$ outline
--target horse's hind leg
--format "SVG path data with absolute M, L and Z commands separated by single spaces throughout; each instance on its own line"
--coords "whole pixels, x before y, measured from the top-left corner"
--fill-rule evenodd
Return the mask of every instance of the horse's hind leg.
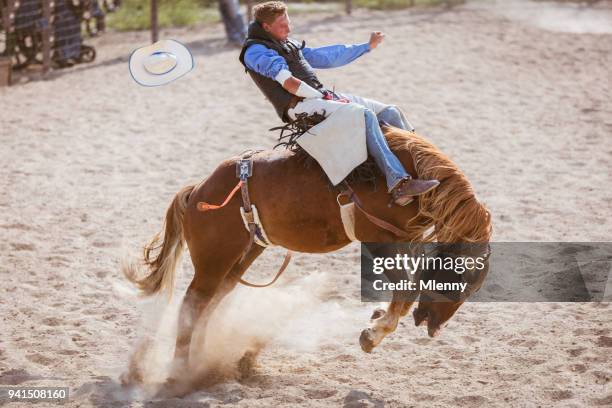
M 258 356 L 265 346 L 265 343 L 261 342 L 256 342 L 258 343 L 251 344 L 248 350 L 244 354 L 238 362 L 238 370 L 240 379 L 244 379 L 250 376 L 252 373 L 256 364 L 256 360 Z
M 254 244 L 242 263 L 236 262 L 240 255 L 239 251 L 233 254 L 223 254 L 210 248 L 204 256 L 194 257 L 195 275 L 185 295 L 179 316 L 178 328 L 175 353 L 175 360 L 177 364 L 175 371 L 180 373 L 184 364 L 189 365 L 190 355 L 189 351 L 194 328 L 197 323 L 204 334 L 207 320 L 219 303 L 236 285 L 236 277 L 240 277 L 257 257 L 263 252 L 264 248 Z

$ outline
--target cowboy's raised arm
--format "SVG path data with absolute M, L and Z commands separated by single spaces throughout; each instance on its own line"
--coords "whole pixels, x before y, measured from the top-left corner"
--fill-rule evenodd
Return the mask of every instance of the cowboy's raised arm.
M 319 69 L 340 67 L 349 63 L 378 46 L 384 38 L 384 34 L 380 32 L 372 32 L 370 38 L 369 42 L 355 45 L 335 45 L 313 48 L 305 47 L 302 51 L 303 56 L 313 68 L 319 68 Z
M 339 67 L 348 64 L 364 54 L 370 51 L 369 42 L 357 45 L 335 45 L 313 48 L 306 47 L 301 50 L 304 57 L 313 68 L 322 69 Z
M 281 84 L 285 90 L 295 95 L 307 98 L 318 98 L 323 96 L 321 93 L 304 82 L 294 77 L 289 70 L 286 60 L 275 51 L 260 44 L 254 44 L 247 49 L 244 56 L 245 65 L 250 69 L 264 76 L 275 80 Z

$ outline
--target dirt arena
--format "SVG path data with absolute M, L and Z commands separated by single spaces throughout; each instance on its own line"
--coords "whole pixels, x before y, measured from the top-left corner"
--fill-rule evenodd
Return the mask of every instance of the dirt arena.
M 612 406 L 612 309 L 608 303 L 465 304 L 435 340 L 408 318 L 371 354 L 362 353 L 357 340 L 375 306 L 359 301 L 359 244 L 328 255 L 298 254 L 280 282 L 268 289 L 239 288 L 223 306 L 224 318 L 216 327 L 206 348 L 210 361 L 230 362 L 241 354 L 241 339 L 262 338 L 269 342 L 252 376 L 241 380 L 230 380 L 179 399 L 152 399 L 146 390 L 121 388 L 119 379 L 136 344 L 159 323 L 156 354 L 151 355 L 150 381 L 163 380 L 163 366 L 172 353 L 172 313 L 161 311 L 162 301 L 138 300 L 126 294 L 119 266 L 124 257 L 135 254 L 160 227 L 168 203 L 183 185 L 200 181 L 222 160 L 249 148 L 271 148 L 277 136 L 267 130 L 280 122 L 237 61 L 238 50 L 224 46 L 223 29 L 220 25 L 162 32 L 161 37 L 182 40 L 194 51 L 197 69 L 168 87 L 140 88 L 130 78 L 126 64 L 130 51 L 147 43 L 148 33 L 107 34 L 90 42 L 98 48 L 97 62 L 53 73 L 48 80 L 25 82 L 0 90 L 0 280 L 0 385 L 70 386 L 70 406 L 238 406 L 242 407 L 299 406 L 390 407 L 425 406 Z M 611 241 L 612 198 L 612 83 L 612 4 L 605 1 L 593 9 L 514 2 L 499 4 L 476 2 L 457 7 L 381 12 L 358 10 L 350 17 L 343 14 L 302 14 L 293 16 L 293 37 L 306 39 L 310 46 L 366 42 L 370 31 L 383 30 L 387 35 L 384 45 L 344 68 L 318 72 L 326 86 L 400 105 L 421 134 L 428 137 L 463 169 L 494 216 L 494 241 Z M 283 249 L 268 249 L 246 275 L 252 281 L 268 281 L 282 260 Z M 187 254 L 181 264 L 175 298 L 179 299 L 194 272 Z

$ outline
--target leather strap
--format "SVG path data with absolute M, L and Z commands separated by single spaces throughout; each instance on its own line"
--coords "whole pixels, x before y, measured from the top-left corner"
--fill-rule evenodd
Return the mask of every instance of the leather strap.
M 248 179 L 252 174 L 252 156 L 257 152 L 253 151 L 248 151 L 242 154 L 241 159 L 237 164 L 238 167 L 246 161 L 248 161 L 247 165 L 244 167 L 249 169 L 249 171 L 239 171 L 238 176 L 240 177 L 241 189 L 241 194 L 243 203 L 244 215 L 248 224 L 249 234 L 249 242 L 242 255 L 239 261 L 240 265 L 242 263 L 253 246 L 258 226 L 255 221 L 248 189 Z M 291 251 L 287 251 L 283 263 L 272 281 L 267 284 L 253 284 L 248 282 L 241 278 L 238 278 L 238 282 L 246 286 L 257 288 L 261 288 L 269 286 L 275 283 L 289 265 L 292 255 Z
M 201 211 L 215 210 L 223 207 L 228 204 L 231 199 L 242 185 L 244 184 L 241 180 L 234 188 L 227 197 L 222 204 L 218 205 L 212 204 L 206 203 L 208 202 L 198 202 L 197 205 L 197 209 Z
M 241 193 L 243 204 L 243 206 L 245 213 L 251 213 L 251 219 L 252 217 L 252 212 L 251 203 L 248 191 L 248 179 L 245 178 L 244 180 L 241 180 Z M 254 222 L 254 219 L 253 221 L 249 220 L 249 222 Z
M 253 247 L 257 226 L 254 217 L 248 190 L 248 179 L 251 175 L 252 169 L 252 157 L 257 151 L 248 150 L 241 155 L 241 159 L 237 163 L 237 176 L 241 179 L 227 197 L 222 204 L 218 205 L 211 204 L 204 202 L 197 202 L 197 209 L 201 211 L 215 210 L 224 207 L 228 203 L 240 188 L 242 198 L 245 217 L 247 221 L 249 232 L 249 241 L 238 262 L 240 265 Z M 288 266 L 292 256 L 292 252 L 287 250 L 283 263 L 272 281 L 267 284 L 253 284 L 246 281 L 241 278 L 237 278 L 238 282 L 246 286 L 260 288 L 266 287 L 275 283 Z M 241 165 L 247 165 L 242 168 Z
M 256 225 L 252 222 L 248 222 L 249 232 L 249 241 L 247 246 L 244 250 L 238 262 L 240 264 L 243 262 L 246 256 L 250 251 L 253 245 L 254 241 Z M 249 214 L 247 213 L 245 212 L 245 214 Z
M 250 283 L 246 281 L 241 278 L 238 278 L 238 282 L 246 286 L 257 288 L 261 288 L 270 286 L 276 282 L 281 275 L 285 270 L 289 264 L 292 256 L 292 253 L 289 249 L 286 254 L 283 262 L 277 273 L 272 281 L 266 284 L 256 284 Z
M 409 238 L 410 236 L 407 232 L 397 227 L 392 224 L 377 217 L 369 213 L 363 206 L 361 201 L 352 188 L 347 183 L 343 183 L 347 189 L 339 194 L 346 196 L 350 201 L 354 202 L 357 208 L 365 215 L 368 220 L 377 226 L 383 229 L 392 233 L 400 238 Z

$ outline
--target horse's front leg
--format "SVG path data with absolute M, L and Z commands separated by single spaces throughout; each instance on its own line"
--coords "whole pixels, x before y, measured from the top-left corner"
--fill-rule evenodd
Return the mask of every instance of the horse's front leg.
M 393 300 L 389 305 L 386 311 L 379 309 L 375 310 L 372 316 L 370 328 L 363 330 L 359 339 L 362 350 L 369 353 L 377 346 L 378 346 L 387 335 L 395 331 L 397 327 L 400 318 L 406 314 L 413 302 L 402 300 Z
M 376 309 L 371 316 L 371 324 L 369 328 L 362 331 L 359 341 L 363 351 L 370 353 L 375 347 L 379 345 L 386 336 L 396 330 L 400 318 L 406 315 L 413 303 L 416 297 L 415 293 L 403 291 L 394 291 L 392 299 L 386 311 L 382 309 Z M 397 283 L 404 279 L 408 279 L 408 273 L 404 270 L 387 270 L 384 274 L 390 282 Z

